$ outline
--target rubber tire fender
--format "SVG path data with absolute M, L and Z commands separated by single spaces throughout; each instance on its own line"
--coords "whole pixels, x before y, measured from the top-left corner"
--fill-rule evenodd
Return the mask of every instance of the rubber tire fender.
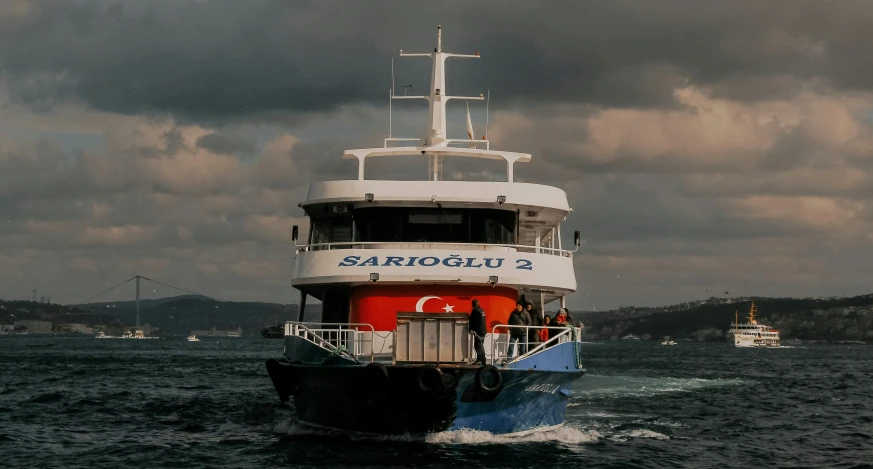
M 426 365 L 418 372 L 417 381 L 418 388 L 422 391 L 428 394 L 434 394 L 443 391 L 445 387 L 442 371 L 437 367 L 433 365 Z M 430 380 L 439 383 L 435 388 L 427 384 Z
M 477 370 L 474 379 L 476 387 L 482 391 L 487 392 L 493 392 L 498 390 L 503 386 L 502 378 L 502 374 L 499 369 L 491 365 L 484 365 Z M 495 383 L 493 386 L 489 386 L 482 380 L 486 373 L 493 374 Z
M 373 362 L 366 365 L 364 370 L 367 378 L 367 384 L 371 386 L 378 385 L 382 385 L 388 381 L 389 375 L 388 368 L 382 363 Z

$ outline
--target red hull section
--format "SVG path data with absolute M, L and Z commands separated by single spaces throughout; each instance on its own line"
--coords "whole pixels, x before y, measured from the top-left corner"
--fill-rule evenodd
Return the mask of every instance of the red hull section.
M 481 307 L 485 310 L 489 333 L 494 325 L 506 323 L 509 315 L 514 308 L 517 300 L 517 290 L 505 287 L 447 285 L 408 286 L 388 285 L 365 285 L 352 288 L 351 296 L 350 323 L 369 323 L 378 331 L 393 331 L 396 327 L 396 312 L 423 312 L 436 314 L 449 312 L 460 313 L 469 313 L 471 309 L 471 300 L 475 298 L 479 300 Z

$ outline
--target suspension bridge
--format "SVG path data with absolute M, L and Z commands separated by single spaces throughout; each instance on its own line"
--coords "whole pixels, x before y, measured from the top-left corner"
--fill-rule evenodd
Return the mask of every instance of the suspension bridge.
M 177 286 L 162 282 L 154 279 L 139 275 L 136 275 L 102 291 L 83 301 L 78 303 L 78 305 L 86 305 L 98 298 L 108 294 L 131 282 L 135 282 L 136 290 L 135 301 L 136 323 L 137 328 L 141 327 L 140 318 L 141 282 L 144 281 L 190 294 L 204 297 L 219 302 L 225 302 L 229 301 L 220 298 Z M 146 291 L 155 291 L 150 284 Z

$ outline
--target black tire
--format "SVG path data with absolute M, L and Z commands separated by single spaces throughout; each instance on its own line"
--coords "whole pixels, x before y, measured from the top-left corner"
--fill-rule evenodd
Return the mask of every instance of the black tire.
M 445 390 L 445 385 L 442 371 L 437 367 L 433 365 L 426 365 L 418 371 L 417 384 L 421 391 L 427 394 L 437 394 Z
M 372 385 L 382 385 L 388 381 L 389 375 L 388 369 L 384 364 L 375 362 L 367 364 L 364 371 L 367 377 L 367 384 Z
M 499 390 L 502 386 L 502 374 L 499 369 L 491 365 L 484 365 L 477 370 L 474 378 L 477 388 L 485 392 L 493 392 Z M 487 384 L 485 380 L 486 374 L 491 376 L 492 385 Z

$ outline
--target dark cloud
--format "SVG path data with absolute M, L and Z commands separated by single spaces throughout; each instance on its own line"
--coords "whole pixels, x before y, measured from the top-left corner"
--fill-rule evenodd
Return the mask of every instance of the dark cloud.
M 207 2 L 155 1 L 58 2 L 33 0 L 29 15 L 0 31 L 0 61 L 19 100 L 44 109 L 68 100 L 82 100 L 95 108 L 123 113 L 164 112 L 201 119 L 229 119 L 273 110 L 294 113 L 330 110 L 351 102 L 382 103 L 389 80 L 389 57 L 401 48 L 411 51 L 433 50 L 435 22 L 444 24 L 446 49 L 464 52 L 481 51 L 485 59 L 475 62 L 456 60 L 450 64 L 450 78 L 469 78 L 476 89 L 455 91 L 476 92 L 492 89 L 496 106 L 507 107 L 519 101 L 582 102 L 607 106 L 660 107 L 673 105 L 672 89 L 683 80 L 714 87 L 723 95 L 753 100 L 768 96 L 774 88 L 787 93 L 795 87 L 778 86 L 779 80 L 816 80 L 837 88 L 870 89 L 873 76 L 864 45 L 873 42 L 873 30 L 867 26 L 873 10 L 868 2 L 793 2 L 790 10 L 774 2 L 701 2 L 682 0 L 658 2 L 486 2 L 428 5 L 399 2 L 373 2 L 353 8 L 346 2 L 214 1 Z M 427 89 L 427 75 L 413 74 L 417 90 Z
M 196 143 L 198 147 L 206 149 L 219 154 L 228 154 L 232 155 L 241 154 L 245 155 L 254 153 L 256 149 L 256 143 L 253 139 L 238 135 L 233 135 L 218 133 L 211 133 L 198 138 Z
M 476 2 L 443 3 L 130 0 L 109 1 L 16 0 L 14 9 L 0 3 L 0 297 L 20 297 L 33 287 L 56 289 L 54 298 L 75 301 L 98 285 L 120 281 L 136 273 L 232 298 L 290 301 L 291 227 L 307 223 L 297 205 L 309 181 L 355 178 L 356 161 L 339 159 L 344 148 L 379 146 L 388 129 L 386 103 L 390 58 L 399 49 L 421 53 L 434 49 L 436 23 L 443 24 L 447 51 L 481 52 L 483 59 L 448 62 L 450 94 L 492 93 L 489 136 L 494 148 L 533 153 L 533 162 L 515 166 L 517 180 L 563 187 L 575 209 L 564 226 L 565 243 L 578 228 L 586 241 L 576 258 L 580 290 L 570 304 L 583 307 L 662 303 L 706 296 L 706 288 L 729 288 L 748 294 L 830 294 L 837 284 L 861 293 L 871 268 L 862 262 L 873 254 L 873 128 L 873 70 L 868 59 L 873 9 L 867 2 L 754 2 L 750 1 Z M 425 179 L 424 159 L 399 157 L 368 161 L 368 177 Z M 446 159 L 444 179 L 503 180 L 505 165 Z M 414 83 L 413 93 L 426 93 L 429 80 L 427 59 L 396 59 L 397 85 Z M 394 136 L 418 136 L 424 116 L 422 103 L 396 103 L 393 125 Z M 462 102 L 449 109 L 449 134 L 463 136 Z M 483 134 L 484 108 L 471 105 L 476 131 Z

